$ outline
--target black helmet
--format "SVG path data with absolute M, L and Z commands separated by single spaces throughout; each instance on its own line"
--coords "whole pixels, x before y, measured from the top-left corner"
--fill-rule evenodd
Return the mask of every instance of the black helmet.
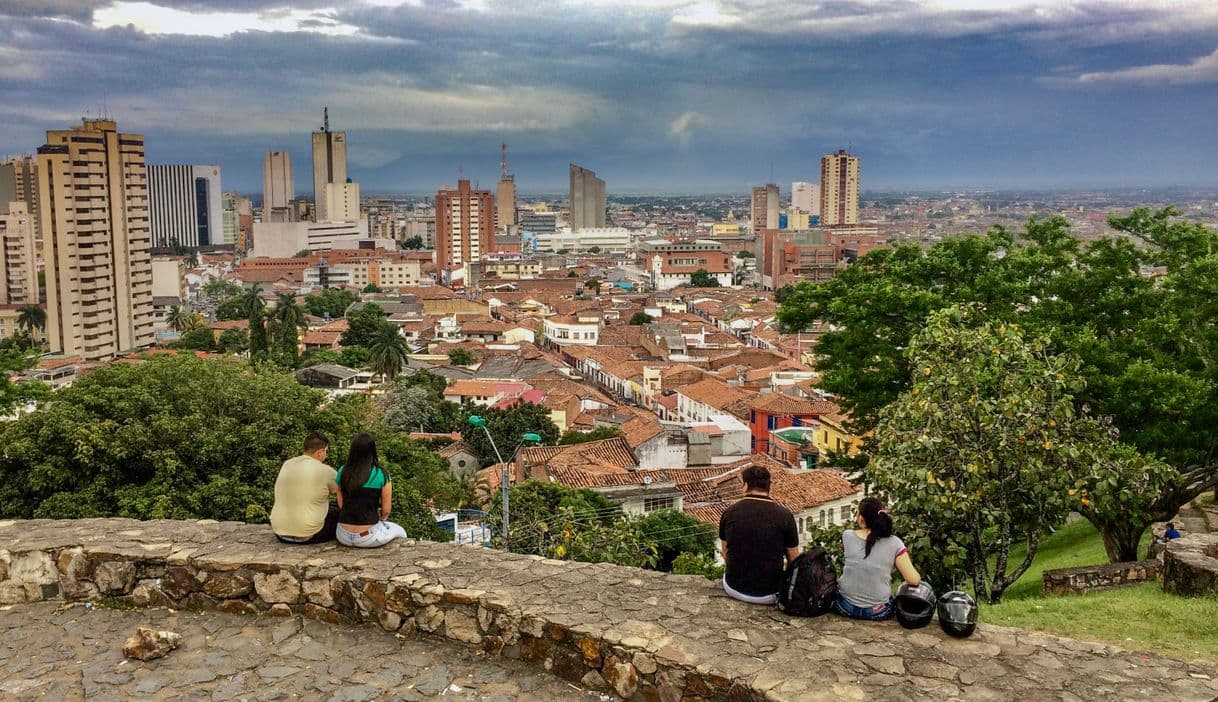
M 962 591 L 951 591 L 941 596 L 938 601 L 938 614 L 940 626 L 949 635 L 960 638 L 969 637 L 975 630 L 978 616 L 978 606 L 972 597 Z
M 903 583 L 897 591 L 894 608 L 895 617 L 904 628 L 911 629 L 920 628 L 927 625 L 934 618 L 936 598 L 932 588 L 924 581 L 914 588 L 907 583 Z

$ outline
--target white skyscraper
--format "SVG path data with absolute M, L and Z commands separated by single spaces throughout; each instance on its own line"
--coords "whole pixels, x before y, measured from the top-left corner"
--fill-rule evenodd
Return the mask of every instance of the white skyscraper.
M 792 208 L 817 217 L 820 213 L 820 186 L 814 183 L 802 182 L 792 182 Z
M 270 221 L 272 211 L 279 209 L 285 210 L 290 207 L 290 203 L 295 197 L 293 174 L 290 154 L 285 151 L 267 151 L 264 158 L 263 221 Z
M 147 165 L 150 228 L 154 247 L 194 247 L 224 244 L 222 194 L 219 167 L 212 165 Z

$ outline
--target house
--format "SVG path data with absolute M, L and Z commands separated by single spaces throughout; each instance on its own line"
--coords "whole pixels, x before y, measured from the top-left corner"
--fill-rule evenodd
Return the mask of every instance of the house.
M 544 319 L 543 334 L 545 339 L 548 343 L 560 346 L 574 345 L 597 346 L 601 327 L 599 315 L 593 317 L 568 315 L 551 317 Z
M 800 398 L 780 393 L 767 393 L 755 397 L 748 405 L 748 419 L 752 436 L 753 453 L 769 454 L 769 437 L 771 431 L 788 427 L 802 427 L 811 426 L 823 415 L 838 412 L 837 404 L 829 400 Z
M 451 472 L 458 477 L 471 476 L 475 474 L 479 468 L 479 458 L 470 445 L 462 440 L 457 440 L 441 449 L 437 452 L 439 456 L 448 462 Z
M 444 392 L 444 400 L 457 403 L 468 402 L 479 405 L 488 406 L 496 404 L 505 399 L 513 400 L 523 395 L 531 387 L 525 383 L 511 382 L 499 382 L 472 380 L 457 380 L 447 387 Z
M 686 422 L 709 422 L 712 415 L 723 413 L 731 414 L 742 419 L 748 416 L 748 407 L 753 394 L 738 389 L 717 378 L 710 377 L 682 387 L 676 391 L 678 402 L 678 414 Z
M 325 363 L 299 369 L 295 374 L 298 382 L 309 387 L 342 390 L 353 390 L 359 382 L 360 371 L 336 364 L 330 363 Z
M 317 350 L 321 349 L 338 350 L 342 347 L 339 342 L 343 332 L 334 331 L 308 330 L 304 333 L 301 340 L 301 343 L 305 351 Z

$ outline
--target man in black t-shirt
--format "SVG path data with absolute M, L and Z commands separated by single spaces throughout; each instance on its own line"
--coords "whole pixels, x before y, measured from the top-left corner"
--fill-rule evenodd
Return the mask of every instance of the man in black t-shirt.
M 726 564 L 723 586 L 726 593 L 733 598 L 752 604 L 774 604 L 781 586 L 784 569 L 784 555 L 788 563 L 799 555 L 798 535 L 795 520 L 790 511 L 774 502 L 769 495 L 771 480 L 770 471 L 762 466 L 751 466 L 741 471 L 746 490 L 745 496 L 726 510 L 720 520 L 719 535 Z

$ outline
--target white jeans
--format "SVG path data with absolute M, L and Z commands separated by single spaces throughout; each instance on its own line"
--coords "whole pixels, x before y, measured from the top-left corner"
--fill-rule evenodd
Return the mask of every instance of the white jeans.
M 348 531 L 342 526 L 336 527 L 336 539 L 341 545 L 360 548 L 373 548 L 382 546 L 398 538 L 405 539 L 409 537 L 403 527 L 393 522 L 381 521 L 369 527 L 365 536 L 360 536 Z
M 722 586 L 726 594 L 730 597 L 746 603 L 752 604 L 771 605 L 777 603 L 777 594 L 762 596 L 751 596 L 737 591 L 730 587 L 725 578 L 722 581 Z M 342 531 L 341 526 L 338 531 Z

